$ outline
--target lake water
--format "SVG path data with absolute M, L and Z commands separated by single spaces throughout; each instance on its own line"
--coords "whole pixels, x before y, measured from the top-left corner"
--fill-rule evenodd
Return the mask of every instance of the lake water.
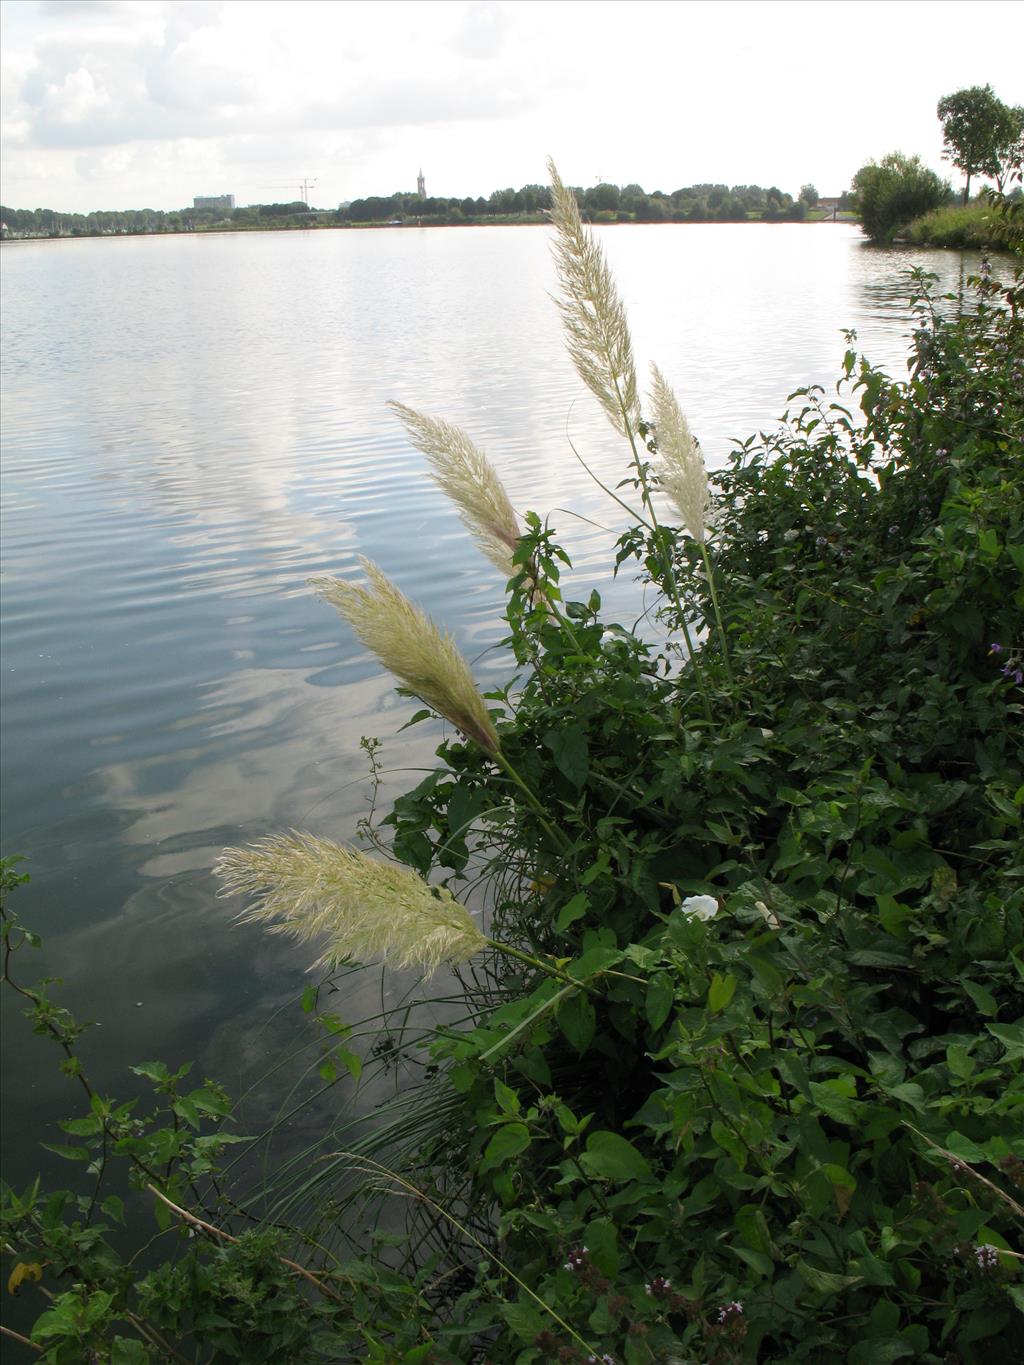
M 3 850 L 25 854 L 32 881 L 14 904 L 46 940 L 42 951 L 18 960 L 20 977 L 63 976 L 62 1000 L 99 1024 L 83 1048 L 101 1090 L 129 1093 L 133 1061 L 189 1059 L 239 1094 L 285 1058 L 263 1104 L 271 1115 L 317 1059 L 299 1051 L 307 1026 L 295 1003 L 309 955 L 232 921 L 234 907 L 216 899 L 210 868 L 221 848 L 293 826 L 350 839 L 368 798 L 360 735 L 381 736 L 392 793 L 414 783 L 442 733 L 438 725 L 394 736 L 410 710 L 341 623 L 304 585 L 313 572 L 352 575 L 367 554 L 457 636 L 484 683 L 499 676 L 501 581 L 477 553 L 385 404 L 392 397 L 465 426 L 489 452 L 518 507 L 549 514 L 574 558 L 582 588 L 598 586 L 630 621 L 641 607 L 628 580 L 610 590 L 606 558 L 618 516 L 571 456 L 568 435 L 606 482 L 626 474 L 626 454 L 562 353 L 545 228 L 478 228 L 137 238 L 6 244 L 3 248 Z M 903 376 L 908 328 L 903 271 L 922 262 L 954 289 L 978 261 L 955 254 L 873 250 L 847 225 L 691 225 L 607 229 L 602 236 L 630 315 L 639 360 L 655 359 L 679 393 L 710 464 L 722 464 L 732 440 L 774 423 L 790 390 L 809 382 L 834 383 L 850 326 L 868 355 Z M 33 1038 L 5 997 L 8 1177 L 19 1182 L 39 1163 L 31 1144 L 79 1104 L 51 1049 Z M 378 1006 L 380 979 L 371 977 L 344 1001 L 352 1019 Z

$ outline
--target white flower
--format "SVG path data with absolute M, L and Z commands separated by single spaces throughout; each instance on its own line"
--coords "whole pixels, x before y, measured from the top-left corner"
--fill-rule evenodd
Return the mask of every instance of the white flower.
M 674 503 L 690 536 L 699 543 L 705 541 L 710 509 L 708 481 L 702 454 L 675 395 L 656 365 L 652 365 L 652 414 L 661 462 L 658 475 L 662 488 Z
M 771 929 L 776 930 L 782 929 L 781 922 L 776 914 L 762 901 L 754 901 L 754 908 L 759 912 Z
M 253 903 L 239 918 L 244 922 L 261 922 L 300 941 L 325 938 L 327 947 L 314 966 L 332 970 L 348 961 L 366 962 L 381 958 L 400 968 L 416 966 L 429 976 L 443 964 L 458 966 L 479 953 L 489 943 L 466 910 L 446 888 L 430 886 L 410 868 L 373 859 L 366 854 L 309 834 L 294 832 L 262 839 L 248 848 L 226 849 L 213 870 L 223 883 L 222 896 L 245 894 Z
M 719 908 L 718 901 L 710 895 L 698 895 L 689 897 L 683 900 L 680 906 L 681 911 L 685 914 L 703 921 L 711 920 L 717 913 Z

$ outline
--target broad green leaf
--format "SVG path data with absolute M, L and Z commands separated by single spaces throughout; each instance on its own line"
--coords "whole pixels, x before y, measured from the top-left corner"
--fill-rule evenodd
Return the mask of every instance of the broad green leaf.
M 861 1282 L 864 1277 L 839 1274 L 821 1270 L 800 1258 L 796 1264 L 797 1271 L 809 1286 L 816 1291 L 828 1295 L 839 1293 L 850 1286 Z
M 741 1206 L 734 1216 L 733 1221 L 739 1235 L 745 1245 L 752 1250 L 775 1257 L 778 1252 L 771 1236 L 765 1216 L 761 1208 L 752 1204 Z
M 667 972 L 659 972 L 650 978 L 645 1000 L 645 1009 L 648 1021 L 653 1029 L 660 1029 L 665 1022 L 671 1010 L 674 996 L 674 989 L 672 979 Z
M 647 1160 L 631 1142 L 615 1133 L 603 1130 L 592 1133 L 587 1141 L 586 1150 L 581 1157 L 581 1163 L 588 1172 L 597 1176 L 617 1181 L 638 1180 L 653 1180 L 653 1172 Z
M 827 1116 L 839 1122 L 852 1126 L 857 1125 L 859 1113 L 863 1108 L 862 1103 L 851 1097 L 841 1079 L 825 1082 L 810 1082 L 809 1086 L 814 1102 Z
M 496 1077 L 493 1081 L 496 1101 L 505 1114 L 519 1114 L 521 1106 L 518 1094 Z
M 748 1265 L 758 1274 L 765 1277 L 772 1276 L 774 1269 L 774 1264 L 771 1258 L 766 1254 L 745 1246 L 740 1246 L 733 1244 L 730 1249 L 734 1254 Z
M 989 1032 L 999 1040 L 1005 1047 L 1009 1055 L 1013 1057 L 1024 1056 L 1024 1026 L 1020 1022 L 1011 1024 L 990 1024 L 986 1026 Z
M 859 1342 L 852 1348 L 846 1358 L 849 1365 L 887 1365 L 898 1360 L 915 1356 L 917 1352 L 911 1343 L 899 1337 L 891 1336 L 884 1338 L 875 1338 Z
M 987 989 L 969 980 L 961 980 L 960 985 L 969 996 L 980 1013 L 994 1017 L 998 1012 L 998 1005 L 995 999 Z
M 586 892 L 581 891 L 572 897 L 559 911 L 556 918 L 555 925 L 557 931 L 563 932 L 573 923 L 585 915 L 589 907 L 589 898 Z
M 556 1018 L 560 1029 L 571 1045 L 581 1054 L 585 1053 L 593 1039 L 596 1027 L 596 1016 L 594 1007 L 586 993 L 581 990 L 575 990 L 562 1002 L 556 1013 Z
M 948 1047 L 946 1053 L 947 1066 L 953 1074 L 963 1079 L 969 1078 L 975 1070 L 975 1065 L 970 1056 L 968 1047 L 961 1044 L 955 1044 Z
M 530 1144 L 530 1132 L 524 1123 L 512 1122 L 504 1125 L 497 1130 L 485 1148 L 480 1169 L 484 1171 L 500 1165 L 504 1162 L 522 1153 Z
M 113 1339 L 110 1360 L 110 1365 L 147 1365 L 153 1359 L 142 1343 L 137 1340 L 118 1336 Z
M 500 1304 L 499 1311 L 506 1323 L 519 1338 L 528 1344 L 532 1344 L 540 1333 L 551 1326 L 552 1320 L 531 1303 L 518 1302 Z
M 737 985 L 737 978 L 731 975 L 724 977 L 715 972 L 711 982 L 708 993 L 708 1006 L 712 1013 L 719 1013 L 726 1008 L 734 996 Z
M 587 1226 L 584 1239 L 592 1261 L 605 1276 L 612 1279 L 619 1273 L 620 1259 L 617 1246 L 617 1234 L 615 1226 L 609 1218 L 599 1218 L 594 1220 Z
M 358 1081 L 362 1075 L 363 1063 L 361 1057 L 355 1052 L 342 1048 L 337 1048 L 334 1054 L 353 1079 Z
M 578 724 L 550 729 L 543 737 L 543 742 L 551 751 L 556 766 L 575 788 L 580 789 L 585 783 L 589 768 L 589 746 L 583 729 Z

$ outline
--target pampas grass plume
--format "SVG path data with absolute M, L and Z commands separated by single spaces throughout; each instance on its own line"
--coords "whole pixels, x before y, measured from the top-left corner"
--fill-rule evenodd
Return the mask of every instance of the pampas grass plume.
M 401 683 L 488 752 L 497 754 L 501 746 L 484 702 L 475 685 L 469 666 L 450 635 L 442 634 L 424 612 L 410 602 L 376 565 L 365 559 L 360 560 L 370 585 L 363 588 L 325 574 L 309 580 L 318 594 L 334 606 L 360 639 Z
M 330 841 L 295 832 L 266 838 L 247 848 L 225 849 L 213 872 L 223 882 L 221 896 L 242 895 L 254 898 L 239 920 L 264 924 L 273 932 L 286 934 L 301 942 L 326 939 L 327 946 L 313 967 L 333 969 L 348 961 L 367 962 L 380 959 L 399 968 L 417 967 L 429 976 L 443 964 L 456 965 L 466 962 L 489 944 L 466 910 L 445 888 L 432 888 L 410 869 L 384 863 Z
M 635 365 L 625 313 L 602 249 L 590 231 L 583 226 L 574 192 L 564 185 L 552 160 L 547 161 L 551 182 L 552 219 L 556 232 L 553 252 L 561 293 L 555 300 L 565 328 L 569 353 L 581 378 L 600 401 L 616 430 L 626 438 L 636 431 L 640 418 Z
M 428 416 L 397 402 L 390 402 L 390 406 L 403 421 L 415 446 L 428 458 L 433 470 L 433 479 L 454 502 L 461 518 L 482 552 L 507 579 L 515 573 L 513 557 L 521 532 L 514 510 L 498 475 L 482 450 L 457 426 Z
M 701 544 L 705 540 L 709 509 L 708 481 L 701 452 L 675 395 L 656 365 L 652 365 L 652 415 L 661 462 L 658 474 L 662 488 L 675 505 L 690 536 Z

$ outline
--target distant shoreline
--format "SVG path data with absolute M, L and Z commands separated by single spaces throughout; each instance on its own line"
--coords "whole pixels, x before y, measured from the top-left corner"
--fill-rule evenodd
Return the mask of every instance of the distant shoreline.
M 95 232 L 27 234 L 7 231 L 0 238 L 0 243 L 45 242 L 95 240 L 119 240 L 143 237 L 199 237 L 211 235 L 246 235 L 254 233 L 276 234 L 298 232 L 407 230 L 412 229 L 451 229 L 458 230 L 495 227 L 526 227 L 551 226 L 548 215 L 491 217 L 484 221 L 474 219 L 452 223 L 426 222 L 411 220 L 398 223 L 387 222 L 296 224 L 277 227 L 264 224 L 211 226 L 187 229 L 122 232 Z M 757 219 L 718 221 L 712 220 L 601 222 L 587 225 L 600 228 L 639 227 L 740 227 L 759 226 L 772 227 L 789 226 L 806 227 L 838 224 L 859 225 L 857 215 L 843 212 L 834 219 L 831 215 L 798 221 Z

